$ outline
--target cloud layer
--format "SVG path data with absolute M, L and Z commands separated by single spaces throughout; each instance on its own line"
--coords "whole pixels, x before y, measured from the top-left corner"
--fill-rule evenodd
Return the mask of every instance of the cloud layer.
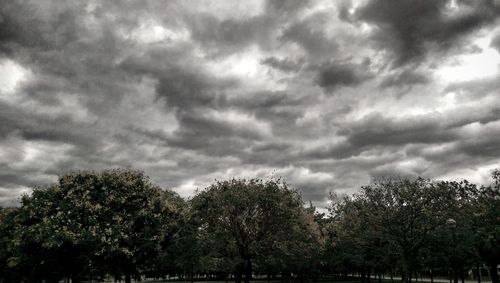
M 53 182 L 59 174 L 73 170 L 131 166 L 143 170 L 157 183 L 188 197 L 217 178 L 281 176 L 301 191 L 305 200 L 324 207 L 329 191 L 352 192 L 374 178 L 398 175 L 451 179 L 464 177 L 476 182 L 486 182 L 491 169 L 499 166 L 500 156 L 500 27 L 500 2 L 491 0 L 471 1 L 467 0 L 279 1 L 65 1 L 36 0 L 3 2 L 0 9 L 0 205 L 15 205 L 19 196 L 34 187 Z

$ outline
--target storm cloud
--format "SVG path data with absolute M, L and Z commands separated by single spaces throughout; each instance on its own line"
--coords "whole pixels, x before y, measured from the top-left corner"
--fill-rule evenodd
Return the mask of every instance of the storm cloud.
M 500 1 L 447 0 L 429 1 L 405 0 L 341 1 L 148 1 L 39 1 L 6 1 L 0 5 L 0 206 L 17 205 L 22 194 L 55 181 L 58 175 L 74 170 L 132 167 L 142 170 L 156 183 L 188 197 L 214 180 L 234 177 L 263 178 L 280 176 L 301 192 L 305 200 L 324 208 L 330 192 L 352 193 L 372 179 L 399 175 L 446 179 L 467 178 L 474 182 L 485 183 L 491 170 L 499 166 L 500 104 Z

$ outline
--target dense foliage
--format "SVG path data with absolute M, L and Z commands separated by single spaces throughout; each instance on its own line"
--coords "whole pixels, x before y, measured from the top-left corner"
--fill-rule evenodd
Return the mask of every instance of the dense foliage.
M 403 282 L 411 282 L 413 278 L 424 276 L 433 278 L 436 274 L 445 277 L 450 276 L 456 283 L 460 277 L 463 283 L 466 271 L 473 270 L 484 265 L 490 269 L 492 282 L 498 282 L 497 266 L 500 262 L 500 255 L 498 251 L 500 244 L 500 193 L 498 174 L 494 173 L 495 183 L 487 187 L 479 187 L 466 181 L 456 182 L 435 182 L 419 178 L 415 179 L 392 179 L 374 183 L 361 188 L 359 193 L 341 198 L 332 194 L 331 226 L 334 236 L 330 238 L 331 249 L 329 255 L 331 266 L 336 272 L 357 271 L 364 280 L 370 281 L 371 274 L 400 274 Z
M 299 195 L 294 191 L 289 190 L 286 185 L 277 181 L 245 180 L 233 180 L 218 182 L 196 195 L 191 202 L 194 218 L 200 228 L 197 232 L 203 236 L 202 245 L 208 244 L 209 253 L 205 257 L 205 267 L 209 268 L 208 272 L 223 271 L 227 273 L 235 271 L 237 282 L 241 281 L 241 274 L 245 274 L 245 282 L 249 282 L 254 271 L 259 272 L 271 273 L 276 270 L 300 273 L 302 275 L 314 269 L 310 264 L 318 257 L 321 244 L 321 239 L 318 225 L 314 221 L 314 216 L 305 209 Z
M 66 175 L 60 178 L 58 183 L 46 188 L 36 189 L 31 196 L 23 196 L 21 208 L 6 215 L 7 220 L 2 222 L 2 238 L 11 237 L 7 241 L 4 279 L 9 282 L 24 280 L 31 282 L 35 282 L 42 278 L 51 281 L 56 282 L 63 277 L 69 277 L 74 282 L 78 282 L 84 277 L 100 277 L 105 274 L 124 275 L 128 283 L 133 275 L 146 272 L 156 268 L 163 246 L 175 232 L 177 220 L 180 216 L 182 200 L 172 193 L 163 191 L 153 185 L 143 173 L 130 170 L 111 170 L 99 173 L 89 172 L 80 172 Z
M 331 196 L 331 206 L 328 214 L 318 213 L 313 206 L 306 208 L 299 193 L 280 180 L 236 179 L 217 181 L 186 201 L 171 191 L 159 189 L 141 172 L 130 170 L 108 170 L 101 172 L 77 172 L 64 175 L 54 185 L 35 189 L 31 195 L 23 197 L 21 207 L 0 209 L 0 282 L 55 282 L 68 277 L 74 282 L 112 277 L 130 282 L 134 278 L 162 278 L 174 276 L 189 280 L 198 278 L 242 281 L 249 282 L 255 274 L 285 280 L 313 280 L 328 274 L 347 276 L 358 275 L 366 282 L 384 276 L 399 276 L 404 283 L 420 277 L 447 277 L 456 281 L 465 279 L 470 270 L 477 279 L 480 269 L 488 269 L 493 282 L 498 283 L 497 267 L 500 262 L 500 171 L 494 171 L 492 185 L 479 187 L 466 181 L 449 182 L 420 179 L 391 179 L 375 182 L 363 187 L 355 195 Z

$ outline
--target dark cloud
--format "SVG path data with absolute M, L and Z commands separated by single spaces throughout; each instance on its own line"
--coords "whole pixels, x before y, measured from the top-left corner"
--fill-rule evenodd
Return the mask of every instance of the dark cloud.
M 493 133 L 487 133 L 483 136 L 476 140 L 469 140 L 465 142 L 458 144 L 455 150 L 458 152 L 464 152 L 466 155 L 474 157 L 483 157 L 492 160 L 496 160 L 500 155 L 500 147 L 499 143 L 495 140 L 499 133 L 500 133 L 499 128 L 498 126 Z
M 187 14 L 185 20 L 191 31 L 193 39 L 202 44 L 207 52 L 212 56 L 227 55 L 241 50 L 255 44 L 264 49 L 271 49 L 277 46 L 276 34 L 282 24 L 289 20 L 294 18 L 300 11 L 308 7 L 310 1 L 266 1 L 263 13 L 243 19 L 237 18 L 222 19 L 216 16 L 206 13 L 193 15 Z M 307 40 L 307 35 L 298 35 L 297 40 L 311 47 L 320 42 L 307 43 L 301 39 Z M 291 35 L 295 32 L 291 30 Z
M 325 24 L 321 20 L 323 15 L 316 15 L 319 17 L 311 17 L 303 21 L 293 23 L 289 27 L 285 29 L 280 38 L 285 42 L 292 42 L 297 44 L 304 48 L 310 56 L 316 56 L 321 55 L 331 56 L 340 48 L 333 38 L 329 38 L 324 32 L 321 27 Z
M 500 34 L 497 34 L 492 40 L 490 46 L 496 48 L 500 54 Z
M 34 18 L 33 13 L 30 8 L 15 2 L 4 3 L 0 9 L 0 42 L 2 43 L 0 46 L 0 52 L 11 55 L 18 46 L 28 46 L 45 45 L 46 43 L 42 37 L 44 35 L 39 30 L 42 24 L 38 19 Z M 23 17 L 19 17 L 19 15 L 23 15 Z M 45 44 L 39 44 L 43 42 Z
M 332 91 L 342 86 L 346 87 L 359 85 L 361 83 L 365 80 L 370 77 L 370 74 L 366 72 L 366 68 L 370 63 L 366 63 L 358 65 L 354 64 L 338 63 L 332 62 L 334 63 L 327 63 L 320 66 L 316 80 L 319 86 L 329 91 Z
M 493 1 L 457 1 L 456 9 L 447 1 L 367 1 L 366 5 L 353 10 L 350 0 L 326 4 L 314 1 L 214 2 L 178 1 L 91 2 L 39 0 L 3 2 L 0 10 L 0 205 L 16 205 L 21 193 L 29 193 L 31 188 L 51 183 L 61 174 L 70 170 L 132 167 L 142 170 L 163 187 L 172 188 L 187 198 L 216 178 L 281 176 L 300 191 L 305 200 L 324 207 L 329 192 L 351 193 L 372 179 L 390 175 L 422 175 L 426 177 L 458 176 L 460 172 L 472 172 L 473 181 L 481 181 L 485 171 L 500 160 L 497 138 L 499 132 L 498 73 L 490 66 L 486 75 L 476 62 L 500 63 L 497 57 L 492 57 L 489 47 L 499 48 L 494 28 L 499 9 Z M 455 68 L 466 68 L 470 67 L 470 79 L 453 78 Z
M 452 83 L 447 86 L 444 91 L 446 93 L 455 92 L 453 93 L 458 93 L 458 97 L 464 100 L 473 100 L 483 98 L 489 96 L 496 95 L 496 94 L 500 88 L 500 81 L 497 75 L 492 77 L 469 81 Z
M 267 14 L 278 14 L 282 16 L 294 16 L 301 10 L 305 8 L 311 4 L 311 1 L 293 0 L 278 0 L 274 1 L 265 1 L 266 11 Z
M 262 59 L 262 64 L 265 64 L 270 66 L 276 69 L 280 70 L 284 72 L 294 72 L 299 71 L 303 64 L 303 62 L 297 62 L 284 58 L 286 59 L 281 59 L 274 57 L 269 57 L 263 60 Z
M 348 140 L 357 145 L 391 144 L 426 143 L 435 143 L 451 141 L 455 139 L 458 133 L 453 132 L 455 129 L 463 127 L 476 122 L 485 123 L 497 120 L 498 109 L 493 109 L 484 113 L 462 113 L 432 114 L 414 116 L 410 118 L 389 118 L 379 114 L 369 115 L 360 120 L 355 122 L 342 133 L 348 135 Z
M 3 122 L 0 126 L 0 139 L 7 137 L 12 134 L 18 135 L 27 140 L 39 140 L 59 142 L 65 142 L 77 144 L 84 146 L 94 144 L 96 135 L 86 135 L 83 133 L 89 124 L 76 122 L 68 115 L 59 115 L 55 117 L 44 114 L 35 114 L 28 110 L 22 108 L 4 104 L 0 102 L 0 118 Z
M 198 106 L 216 107 L 220 100 L 224 101 L 224 96 L 218 94 L 233 83 L 231 80 L 219 82 L 215 79 L 202 74 L 186 72 L 182 70 L 177 70 L 173 69 L 163 75 L 159 80 L 157 91 L 158 95 L 166 97 L 169 104 L 173 106 L 177 106 L 182 108 Z
M 271 18 L 259 16 L 244 20 L 229 19 L 223 20 L 211 15 L 196 15 L 190 22 L 193 37 L 202 44 L 215 55 L 231 53 L 255 43 L 263 45 L 267 45 L 269 41 L 268 26 L 274 24 Z
M 311 150 L 307 154 L 314 158 L 336 158 L 340 159 L 352 157 L 375 148 L 395 148 L 412 144 L 443 144 L 461 140 L 461 128 L 474 123 L 486 124 L 500 119 L 498 107 L 485 113 L 465 114 L 467 113 L 456 113 L 448 116 L 431 114 L 402 119 L 389 118 L 379 113 L 369 115 L 360 120 L 342 126 L 338 133 L 346 138 L 343 141 Z
M 249 111 L 254 110 L 259 110 L 274 109 L 280 107 L 299 107 L 305 104 L 304 98 L 300 97 L 294 97 L 287 92 L 279 91 L 261 91 L 242 97 L 236 97 L 227 102 L 236 107 L 238 107 Z
M 424 74 L 420 72 L 416 72 L 407 68 L 406 70 L 394 74 L 390 74 L 385 78 L 382 81 L 379 86 L 382 88 L 395 87 L 410 87 L 414 85 L 422 84 L 426 84 L 430 82 L 430 78 Z
M 428 45 L 434 45 L 441 49 L 448 49 L 454 46 L 455 42 L 463 36 L 487 24 L 493 23 L 500 16 L 500 5 L 495 1 L 484 0 L 478 1 L 456 1 L 456 7 L 452 7 L 452 2 L 445 0 L 429 1 L 407 0 L 403 1 L 395 0 L 377 0 L 369 2 L 355 11 L 355 18 L 375 25 L 381 30 L 372 37 L 382 46 L 393 50 L 395 54 L 394 64 L 398 66 L 413 61 L 420 61 L 428 51 Z

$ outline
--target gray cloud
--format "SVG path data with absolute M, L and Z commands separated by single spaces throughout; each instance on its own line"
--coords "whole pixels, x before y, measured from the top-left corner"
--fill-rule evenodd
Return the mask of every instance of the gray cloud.
M 476 57 L 486 62 L 500 62 L 496 57 L 487 58 L 489 47 L 498 48 L 498 36 L 494 37 L 498 8 L 493 1 L 457 1 L 456 11 L 448 1 L 427 2 L 413 1 L 372 1 L 354 10 L 350 1 L 326 4 L 319 1 L 278 1 L 218 2 L 178 1 L 90 2 L 70 1 L 63 4 L 48 0 L 34 2 L 12 1 L 0 6 L 0 199 L 0 206 L 16 205 L 21 194 L 56 180 L 57 176 L 71 170 L 134 167 L 144 171 L 161 186 L 175 189 L 185 198 L 217 178 L 283 176 L 286 181 L 300 190 L 305 200 L 324 207 L 329 191 L 351 193 L 370 180 L 388 175 L 420 175 L 437 178 L 470 175 L 473 181 L 484 181 L 488 170 L 500 160 L 497 138 L 499 129 L 498 74 L 482 74 L 482 69 L 474 69 Z M 457 68 L 470 68 L 471 79 L 460 79 L 447 74 Z
M 361 83 L 365 80 L 371 76 L 366 71 L 366 69 L 369 65 L 369 63 L 365 63 L 358 65 L 354 64 L 334 63 L 327 63 L 320 66 L 316 80 L 319 86 L 324 88 L 329 91 L 333 91 L 339 87 L 344 86 L 346 87 L 359 85 Z
M 462 128 L 475 123 L 488 124 L 500 120 L 499 109 L 497 108 L 484 113 L 450 113 L 447 115 L 437 115 L 433 114 L 401 119 L 388 118 L 379 113 L 369 115 L 357 121 L 342 125 L 338 133 L 346 138 L 341 142 L 319 147 L 307 152 L 307 155 L 313 158 L 349 158 L 377 148 L 382 149 L 387 148 L 392 150 L 412 144 L 428 145 L 439 144 L 445 144 L 457 141 L 464 142 L 463 135 Z M 495 142 L 493 138 L 489 135 L 483 142 L 487 144 Z M 474 144 L 470 145 L 470 142 L 465 142 L 466 144 L 459 146 L 464 150 L 470 146 L 474 149 Z M 466 135 L 471 140 L 476 141 L 473 137 Z
M 500 52 L 500 34 L 497 34 L 493 39 L 491 42 L 490 46 L 494 47 L 495 48 Z
M 463 82 L 452 83 L 447 86 L 445 92 L 459 92 L 459 97 L 465 100 L 471 100 L 476 99 L 483 98 L 487 96 L 494 95 L 500 88 L 500 82 L 497 75 L 493 77 Z
M 286 59 L 281 59 L 274 57 L 269 57 L 263 60 L 262 59 L 262 64 L 265 64 L 282 71 L 285 72 L 295 72 L 299 70 L 302 66 L 303 62 L 297 62 L 284 58 Z
M 332 55 L 339 48 L 337 44 L 333 39 L 326 36 L 322 29 L 317 27 L 324 24 L 316 17 L 311 17 L 305 21 L 297 22 L 290 25 L 282 34 L 281 39 L 286 42 L 293 42 L 299 45 L 307 51 L 311 56 L 322 55 Z
M 274 24 L 271 18 L 260 16 L 241 21 L 242 20 L 231 19 L 221 20 L 214 16 L 210 15 L 196 15 L 191 22 L 191 28 L 193 32 L 192 36 L 215 55 L 222 54 L 227 54 L 229 52 L 234 52 L 251 44 L 257 43 L 261 45 L 267 45 L 270 39 L 266 26 Z
M 406 69 L 401 72 L 394 74 L 389 75 L 384 79 L 383 79 L 379 86 L 382 88 L 392 87 L 411 86 L 419 84 L 425 84 L 430 82 L 430 78 L 424 74 L 420 72 L 416 72 L 408 69 Z
M 373 37 L 381 46 L 392 49 L 396 56 L 393 62 L 396 66 L 413 61 L 422 60 L 428 51 L 428 45 L 434 45 L 441 49 L 448 49 L 453 47 L 454 43 L 463 36 L 487 24 L 493 23 L 500 16 L 500 5 L 495 1 L 486 0 L 476 1 L 456 1 L 456 7 L 451 7 L 452 3 L 448 0 L 428 1 L 409 0 L 401 1 L 391 1 L 378 0 L 374 1 L 368 1 L 366 5 L 358 9 L 355 13 L 355 18 L 378 26 L 380 30 Z

